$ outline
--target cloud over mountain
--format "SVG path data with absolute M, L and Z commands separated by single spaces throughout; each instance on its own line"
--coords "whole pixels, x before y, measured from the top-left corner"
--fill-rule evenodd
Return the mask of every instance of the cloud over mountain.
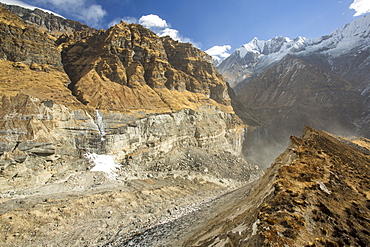
M 216 45 L 205 51 L 205 52 L 213 57 L 213 59 L 214 59 L 220 62 L 221 61 L 231 55 L 227 52 L 228 51 L 232 48 L 231 47 L 230 45 L 224 45 L 220 46 Z
M 359 16 L 370 12 L 370 1 L 368 0 L 354 0 L 352 4 L 351 4 L 349 8 L 354 10 L 357 12 L 353 15 L 355 16 Z
M 198 48 L 202 45 L 201 44 L 193 41 L 192 39 L 185 37 L 182 36 L 177 29 L 174 29 L 170 27 L 172 26 L 168 22 L 157 15 L 153 14 L 147 14 L 149 15 L 144 15 L 139 18 L 138 20 L 134 17 L 130 17 L 128 16 L 120 18 L 115 19 L 109 23 L 109 27 L 113 25 L 118 24 L 121 20 L 127 23 L 132 23 L 139 24 L 147 28 L 156 33 L 159 37 L 169 36 L 173 39 L 180 42 L 185 43 L 190 43 L 194 45 L 194 46 Z
M 166 21 L 161 18 L 157 15 L 151 14 L 147 15 L 145 15 L 141 17 L 138 21 L 138 24 L 140 24 L 147 28 L 166 28 L 169 26 Z

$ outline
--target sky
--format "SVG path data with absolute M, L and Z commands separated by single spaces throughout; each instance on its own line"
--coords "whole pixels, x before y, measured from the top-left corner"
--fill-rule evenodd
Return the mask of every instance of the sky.
M 106 29 L 122 20 L 126 22 L 140 24 L 150 29 L 161 36 L 169 35 L 173 38 L 182 42 L 189 42 L 198 48 L 207 52 L 219 58 L 225 58 L 236 49 L 249 42 L 255 37 L 261 40 L 268 40 L 278 36 L 283 36 L 292 39 L 301 36 L 308 38 L 317 38 L 328 34 L 365 14 L 370 12 L 370 0 L 238 0 L 120 0 L 0 0 L 5 3 L 31 7 L 36 7 L 52 11 L 66 18 L 82 22 L 92 27 L 100 29 Z

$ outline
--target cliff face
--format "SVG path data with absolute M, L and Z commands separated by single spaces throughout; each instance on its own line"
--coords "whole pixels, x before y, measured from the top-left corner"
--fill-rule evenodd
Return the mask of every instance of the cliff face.
M 204 229 L 193 236 L 185 245 L 190 246 L 209 246 L 213 245 L 228 246 L 342 246 L 366 246 L 370 245 L 368 216 L 370 212 L 369 207 L 369 193 L 370 185 L 367 176 L 369 172 L 369 140 L 364 139 L 353 142 L 307 127 L 302 137 L 291 137 L 291 144 L 286 151 L 279 156 L 251 192 L 232 207 L 208 223 Z
M 173 110 L 179 110 L 185 107 L 195 108 L 205 103 L 217 106 L 228 113 L 232 111 L 226 89 L 226 83 L 209 62 L 203 59 L 209 56 L 188 44 L 180 44 L 168 38 L 161 39 L 153 33 L 139 25 L 127 24 L 122 22 L 106 31 L 101 32 L 75 44 L 64 47 L 62 55 L 64 67 L 72 82 L 69 86 L 75 96 L 83 103 L 94 108 L 126 111 L 143 109 L 158 112 L 167 112 Z
M 0 111 L 1 117 L 1 184 L 4 189 L 15 190 L 28 186 L 61 181 L 73 173 L 90 170 L 92 166 L 84 155 L 91 153 L 110 155 L 121 169 L 126 168 L 140 177 L 152 171 L 165 172 L 173 170 L 191 170 L 194 165 L 194 172 L 207 172 L 211 177 L 232 179 L 238 183 L 258 174 L 258 169 L 244 162 L 240 162 L 240 168 L 235 162 L 235 169 L 240 171 L 240 175 L 229 175 L 210 163 L 202 165 L 190 162 L 184 167 L 177 165 L 181 161 L 172 160 L 168 166 L 159 165 L 161 160 L 165 163 L 173 153 L 213 157 L 218 152 L 226 152 L 237 160 L 241 152 L 246 127 L 233 112 L 225 81 L 215 70 L 208 55 L 188 44 L 180 44 L 167 37 L 160 38 L 140 25 L 121 23 L 106 31 L 86 30 L 70 32 L 59 36 L 54 32 L 42 32 L 37 28 L 29 25 L 6 9 L 1 9 L 1 70 L 1 88 L 2 102 Z M 117 170 L 117 174 L 126 177 L 125 173 Z M 227 163 L 220 162 L 220 167 Z

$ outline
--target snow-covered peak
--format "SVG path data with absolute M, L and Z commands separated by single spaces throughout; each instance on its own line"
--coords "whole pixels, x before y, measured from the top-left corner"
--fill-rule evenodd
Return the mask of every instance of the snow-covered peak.
M 274 57 L 293 53 L 296 54 L 303 52 L 315 52 L 320 51 L 329 55 L 334 56 L 342 54 L 343 50 L 349 50 L 356 46 L 357 48 L 360 43 L 369 43 L 370 31 L 370 15 L 367 15 L 352 22 L 336 30 L 332 34 L 312 39 L 308 39 L 300 36 L 292 40 L 286 37 L 276 37 L 266 41 L 260 40 L 256 37 L 251 41 L 235 51 L 239 53 L 240 58 L 244 58 L 249 53 Z
M 248 43 L 243 45 L 240 49 L 240 56 L 243 57 L 244 57 L 247 52 L 251 52 L 260 54 L 261 53 L 261 49 L 264 45 L 265 41 L 260 41 L 256 36 L 252 41 Z
M 284 44 L 293 42 L 292 41 L 292 40 L 286 37 L 281 37 L 279 36 L 272 39 L 266 41 L 260 40 L 256 37 L 250 42 L 246 44 L 242 45 L 242 47 L 238 49 L 239 53 L 239 55 L 242 59 L 248 52 L 256 53 L 255 54 L 267 55 L 273 53 L 279 52 L 284 45 Z
M 352 22 L 336 30 L 329 35 L 323 36 L 319 38 L 312 39 L 307 41 L 307 52 L 316 52 L 320 50 L 324 51 L 323 53 L 327 54 L 332 57 L 336 57 L 357 47 L 366 47 L 370 45 L 370 15 L 367 15 Z
M 355 38 L 353 37 L 361 38 L 365 38 L 369 37 L 370 31 L 370 15 L 367 15 L 352 22 L 348 24 L 343 27 L 338 29 L 331 34 L 332 37 L 337 36 L 337 38 Z
M 262 72 L 266 69 L 274 65 L 288 55 L 296 56 L 301 58 L 308 57 L 313 55 L 322 57 L 322 59 L 327 59 L 329 64 L 332 64 L 333 60 L 341 57 L 354 56 L 366 50 L 370 47 L 370 14 L 369 15 L 359 18 L 327 35 L 318 38 L 310 39 L 302 37 L 298 37 L 293 40 L 285 37 L 278 37 L 265 41 L 255 38 L 238 49 L 229 57 L 222 61 L 217 67 L 230 83 L 235 85 L 246 78 L 250 78 L 254 75 Z

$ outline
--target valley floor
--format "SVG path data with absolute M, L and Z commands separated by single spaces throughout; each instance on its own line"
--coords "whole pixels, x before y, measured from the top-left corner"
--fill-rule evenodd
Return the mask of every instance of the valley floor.
M 72 176 L 65 181 L 19 192 L 10 192 L 1 194 L 0 203 L 0 241 L 3 246 L 122 246 L 130 245 L 141 246 L 169 246 L 180 245 L 197 229 L 201 228 L 202 224 L 233 204 L 233 200 L 248 193 L 248 187 L 229 192 L 232 187 L 228 187 L 220 181 L 216 183 L 207 181 L 200 176 L 194 178 L 180 174 L 168 174 L 161 176 L 123 180 L 107 180 L 104 174 L 99 172 L 83 172 Z
M 119 236 L 107 245 L 105 246 L 182 246 L 187 245 L 186 242 L 192 238 L 192 236 L 204 228 L 210 222 L 231 209 L 242 199 L 248 195 L 256 184 L 256 182 L 251 182 L 244 186 L 235 190 L 226 193 L 212 200 L 197 205 L 196 210 L 176 219 L 170 221 L 166 223 L 155 226 L 130 237 L 124 236 Z

